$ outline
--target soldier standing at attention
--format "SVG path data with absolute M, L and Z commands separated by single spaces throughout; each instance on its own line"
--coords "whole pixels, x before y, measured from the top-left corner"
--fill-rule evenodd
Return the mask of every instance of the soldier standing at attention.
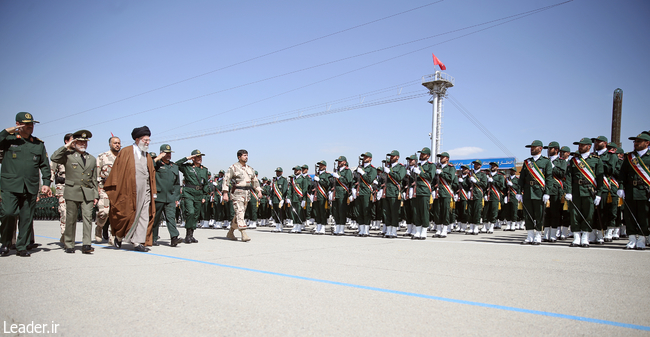
M 184 200 L 183 209 L 185 217 L 185 228 L 186 230 L 185 243 L 199 243 L 193 236 L 193 233 L 196 228 L 198 219 L 200 215 L 202 203 L 208 202 L 203 195 L 208 193 L 208 189 L 207 185 L 208 181 L 208 169 L 202 165 L 202 158 L 205 154 L 197 149 L 192 151 L 190 156 L 179 159 L 176 163 L 183 174 L 185 182 L 182 195 Z M 228 184 L 228 180 L 224 180 L 225 182 L 223 186 L 227 189 Z M 193 161 L 190 164 L 185 162 L 189 160 Z
M 599 244 L 604 244 L 605 240 L 605 232 L 610 232 L 607 237 L 607 241 L 611 241 L 611 235 L 613 228 L 613 221 L 615 218 L 618 205 L 612 202 L 612 198 L 607 196 L 611 193 L 615 194 L 618 189 L 616 178 L 619 174 L 618 169 L 618 158 L 616 154 L 608 151 L 607 146 L 607 138 L 604 136 L 599 136 L 596 138 L 592 138 L 595 152 L 599 156 L 603 164 L 603 171 L 604 175 L 603 180 L 604 188 L 601 194 L 601 202 L 597 207 L 594 224 L 598 228 L 591 239 Z
M 30 113 L 20 111 L 16 116 L 16 125 L 0 131 L 0 150 L 4 150 L 4 158 L 0 170 L 2 185 L 1 197 L 4 216 L 0 228 L 0 240 L 3 244 L 0 248 L 0 255 L 4 256 L 8 255 L 15 231 L 17 218 L 21 218 L 18 224 L 18 234 L 16 242 L 16 247 L 19 256 L 30 257 L 27 247 L 33 234 L 32 223 L 34 214 L 37 195 L 39 191 L 38 181 L 39 175 L 39 169 L 42 179 L 41 194 L 51 196 L 50 184 L 51 172 L 44 143 L 39 139 L 32 136 L 35 121 Z
M 293 224 L 293 227 L 289 233 L 300 233 L 304 224 L 301 216 L 300 215 L 301 209 L 301 204 L 304 198 L 304 195 L 308 187 L 306 180 L 302 177 L 302 170 L 301 166 L 295 166 L 293 169 L 295 174 L 289 177 L 290 185 L 286 194 L 286 203 L 289 208 Z
M 432 193 L 432 182 L 435 175 L 435 165 L 429 161 L 431 151 L 427 146 L 420 151 L 419 162 L 416 166 L 412 168 L 412 172 L 415 174 L 416 184 L 414 204 L 414 218 L 415 232 L 412 239 L 426 240 L 427 230 L 430 224 L 429 221 L 429 206 Z
M 438 222 L 441 227 L 438 237 L 442 238 L 446 238 L 449 230 L 449 225 L 451 222 L 452 211 L 450 207 L 451 200 L 454 196 L 454 192 L 457 188 L 458 180 L 455 167 L 449 163 L 449 155 L 447 152 L 443 152 L 437 155 L 440 159 L 440 167 L 436 168 L 436 173 L 439 177 L 438 193 L 437 212 L 439 218 Z
M 357 170 L 359 182 L 358 181 L 359 191 L 353 189 L 352 193 L 358 204 L 359 216 L 358 214 L 359 232 L 358 236 L 363 237 L 369 236 L 369 230 L 371 218 L 371 214 L 370 201 L 373 190 L 371 185 L 377 177 L 377 170 L 371 163 L 372 159 L 372 155 L 369 151 L 365 153 L 361 154 L 362 160 L 362 166 L 358 167 Z
M 312 218 L 312 204 L 314 197 L 311 190 L 312 188 L 313 182 L 308 172 L 310 168 L 305 164 L 301 166 L 302 173 L 302 177 L 307 181 L 306 186 L 308 187 L 305 191 L 304 195 L 303 202 L 301 202 L 301 217 L 304 221 L 307 226 L 309 223 L 309 219 Z
M 97 243 L 101 243 L 103 239 L 103 232 L 107 232 L 109 233 L 108 228 L 103 229 L 107 222 L 110 208 L 109 205 L 110 204 L 108 196 L 104 189 L 104 183 L 109 175 L 117 155 L 121 149 L 121 140 L 117 137 L 114 136 L 109 138 L 109 150 L 97 156 L 97 174 L 99 194 L 99 200 L 97 204 L 98 211 L 97 216 L 95 234 L 95 239 Z M 109 234 L 109 241 L 112 245 L 113 235 Z
M 271 186 L 272 190 L 271 205 L 276 227 L 273 231 L 276 232 L 282 232 L 284 217 L 283 209 L 284 199 L 287 193 L 288 185 L 286 178 L 282 176 L 283 170 L 281 167 L 277 167 L 275 171 L 276 175 L 273 179 Z
M 474 169 L 469 171 L 468 178 L 464 179 L 465 188 L 469 190 L 469 197 L 467 213 L 468 215 L 468 221 L 470 225 L 470 229 L 464 234 L 478 235 L 479 229 L 479 225 L 482 213 L 483 205 L 483 200 L 484 190 L 487 186 L 487 178 L 484 172 L 481 171 L 482 163 L 481 159 L 472 162 Z
M 328 192 L 330 188 L 331 174 L 326 171 L 327 164 L 324 159 L 317 163 L 318 169 L 314 177 L 316 185 L 315 198 L 313 204 L 313 208 L 316 225 L 316 229 L 314 234 L 319 235 L 324 234 L 327 223 L 327 213 L 325 207 L 328 201 Z
M 233 181 L 232 193 L 229 192 L 227 185 L 222 186 L 222 192 L 225 202 L 232 198 L 235 215 L 231 227 L 227 235 L 228 239 L 236 241 L 237 240 L 233 230 L 240 229 L 243 243 L 251 240 L 247 235 L 245 231 L 247 227 L 244 220 L 247 205 L 250 198 L 250 191 L 254 191 L 258 199 L 261 198 L 261 189 L 253 168 L 247 165 L 248 157 L 248 152 L 243 149 L 237 152 L 238 162 L 230 166 L 226 172 L 224 181 Z
M 65 184 L 65 165 L 55 163 L 51 161 L 50 165 L 52 174 L 51 179 L 55 184 L 56 191 L 55 195 L 58 201 L 58 208 L 61 232 L 61 236 L 60 240 L 61 244 L 64 244 L 64 235 L 66 219 L 66 209 L 65 198 L 63 197 Z M 64 144 L 67 145 L 72 139 L 73 133 L 67 133 L 64 137 Z
M 97 167 L 95 157 L 86 152 L 88 140 L 92 137 L 91 131 L 83 130 L 73 133 L 73 140 L 55 151 L 52 155 L 51 160 L 56 163 L 66 165 L 66 175 L 64 197 L 66 201 L 66 213 L 70 215 L 66 221 L 66 226 L 64 234 L 65 253 L 75 253 L 76 215 L 81 207 L 83 225 L 83 240 L 82 253 L 89 254 L 95 250 L 91 247 L 92 227 L 92 216 L 93 206 L 97 204 L 99 198 L 97 184 Z
M 564 204 L 562 201 L 564 194 L 564 181 L 566 173 L 567 163 L 564 159 L 560 158 L 559 154 L 560 146 L 558 142 L 553 141 L 543 148 L 547 150 L 548 157 L 551 162 L 552 168 L 552 179 L 547 187 L 546 192 L 549 196 L 550 200 L 550 207 L 546 211 L 543 241 L 553 242 L 557 242 L 557 230 L 562 221 L 562 211 Z
M 516 196 L 521 193 L 519 185 L 519 179 L 516 175 L 516 168 L 512 167 L 509 171 L 509 176 L 506 177 L 506 181 L 504 189 L 505 193 L 504 202 L 504 209 L 507 225 L 504 231 L 515 231 L 516 224 L 518 220 L 517 216 L 518 206 L 518 201 Z
M 401 182 L 404 178 L 406 174 L 406 168 L 399 162 L 400 154 L 397 150 L 394 150 L 386 156 L 390 156 L 389 162 L 383 169 L 386 174 L 385 190 L 383 193 L 383 205 L 385 213 L 386 225 L 386 238 L 396 238 L 399 219 L 400 205 L 402 200 L 400 190 L 401 192 Z
M 332 172 L 333 182 L 332 190 L 328 197 L 332 203 L 332 213 L 335 223 L 335 229 L 332 235 L 345 235 L 345 227 L 348 210 L 348 204 L 347 202 L 350 195 L 350 185 L 353 179 L 352 173 L 348 166 L 347 160 L 345 156 L 340 156 L 335 160 L 337 168 Z
M 645 132 L 635 137 L 628 138 L 634 141 L 634 151 L 625 154 L 624 160 L 621 166 L 619 174 L 619 180 L 622 188 L 617 191 L 618 197 L 625 200 L 624 215 L 624 219 L 629 237 L 629 241 L 625 249 L 635 249 L 642 250 L 646 248 L 646 238 L 650 233 L 649 227 L 650 223 L 650 154 L 648 150 L 650 143 L 650 135 Z
M 490 169 L 488 174 L 486 175 L 487 179 L 487 184 L 485 196 L 486 204 L 485 202 L 486 216 L 484 220 L 484 226 L 481 232 L 486 232 L 490 234 L 494 233 L 494 224 L 497 220 L 499 204 L 502 196 L 501 191 L 505 185 L 505 180 L 503 176 L 497 172 L 498 167 L 498 163 L 494 162 L 490 162 Z
M 171 238 L 171 247 L 175 247 L 184 240 L 179 237 L 179 233 L 176 227 L 175 216 L 175 206 L 179 203 L 180 195 L 180 189 L 179 170 L 178 165 L 171 161 L 171 153 L 173 153 L 169 144 L 163 144 L 160 148 L 160 154 L 153 160 L 156 173 L 156 195 L 155 204 L 156 212 L 152 231 L 153 233 L 153 245 L 158 246 L 157 239 L 158 241 L 159 224 L 161 219 L 164 219 Z
M 520 185 L 523 196 L 518 195 L 518 201 L 523 202 L 525 225 L 527 232 L 527 237 L 523 244 L 533 244 L 537 245 L 541 244 L 541 233 L 543 225 L 542 220 L 546 202 L 551 198 L 546 192 L 553 179 L 552 176 L 552 165 L 550 160 L 542 155 L 543 143 L 539 140 L 535 140 L 529 145 L 525 146 L 530 149 L 532 157 L 525 160 L 520 175 Z
M 604 174 L 602 161 L 596 153 L 589 153 L 592 146 L 592 139 L 584 137 L 578 142 L 574 142 L 574 145 L 579 145 L 578 154 L 573 156 L 567 169 L 566 184 L 569 189 L 564 199 L 572 204 L 571 212 L 574 219 L 573 224 L 571 229 L 574 235 L 574 240 L 570 247 L 578 246 L 589 247 L 589 235 L 593 229 L 594 209 L 600 204 L 603 187 L 603 180 Z

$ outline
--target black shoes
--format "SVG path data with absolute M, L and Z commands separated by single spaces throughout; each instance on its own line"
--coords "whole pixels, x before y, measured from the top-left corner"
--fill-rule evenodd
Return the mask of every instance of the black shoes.
M 0 256 L 8 256 L 10 252 L 9 248 L 7 246 L 3 245 L 0 248 Z
M 139 245 L 135 245 L 134 248 L 135 251 L 144 252 L 146 252 L 150 250 L 141 244 L 137 244 Z
M 94 252 L 94 248 L 91 247 L 91 245 L 83 245 L 82 248 L 82 253 L 85 254 L 92 254 L 90 253 Z
M 183 242 L 183 238 L 180 238 L 177 236 L 171 238 L 171 247 L 176 247 L 179 243 Z
M 17 255 L 23 257 L 29 257 L 32 255 L 28 252 L 30 251 L 24 250 L 22 250 L 17 252 Z
M 31 244 L 27 245 L 26 249 L 28 250 L 32 250 L 40 246 L 42 244 L 34 243 L 29 243 Z
M 116 238 L 118 237 L 114 237 L 114 238 L 113 242 L 115 247 L 117 248 L 121 248 L 122 244 L 122 242 L 121 241 Z
M 157 242 L 153 242 L 152 246 L 153 245 L 154 246 L 158 246 L 161 245 Z
M 65 253 L 75 253 L 75 249 L 73 248 L 66 248 L 65 251 Z

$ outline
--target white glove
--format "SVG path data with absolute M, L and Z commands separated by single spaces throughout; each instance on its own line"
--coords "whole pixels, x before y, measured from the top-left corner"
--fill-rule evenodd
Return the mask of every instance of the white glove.
M 378 184 L 378 182 L 375 178 L 375 181 L 374 179 L 372 183 L 376 185 Z
M 314 181 L 319 182 L 320 178 L 318 176 L 314 176 Z
M 332 191 L 331 190 L 328 194 L 328 198 L 331 202 L 332 201 L 334 200 L 334 196 Z
M 284 204 L 284 202 L 285 201 L 281 200 L 279 202 L 279 208 L 282 208 Z
M 269 199 L 269 205 L 272 207 L 273 206 L 272 201 L 273 200 Z
M 513 186 L 513 185 L 512 181 L 508 181 L 507 184 L 509 186 Z
M 517 201 L 521 203 L 522 201 L 523 203 L 523 196 L 520 194 L 516 194 L 516 197 Z
M 310 202 L 313 202 L 314 200 L 314 195 L 308 195 Z
M 504 198 L 504 204 L 507 204 L 508 202 L 508 198 L 506 195 Z
M 467 193 L 468 199 L 472 199 L 472 192 L 470 191 Z
M 362 175 L 365 174 L 365 170 L 364 172 L 363 168 L 359 167 L 358 169 L 357 167 L 357 172 Z
M 597 206 L 598 206 L 601 200 L 601 196 L 595 196 L 594 201 L 594 205 Z
M 354 187 L 352 190 L 352 195 L 353 199 L 357 197 L 357 191 Z
M 565 195 L 565 200 L 570 201 L 572 201 L 572 194 L 568 193 Z
M 470 181 L 473 183 L 477 183 L 477 180 L 472 176 L 471 178 L 470 176 Z
M 409 188 L 409 196 L 408 200 L 409 199 L 413 198 L 414 194 L 414 190 L 413 188 Z
M 436 169 L 436 174 L 441 174 L 442 173 L 442 169 Z
M 459 199 L 459 196 L 455 194 L 454 196 L 454 200 L 456 203 Z
M 488 182 L 491 182 L 489 183 L 493 182 L 493 178 L 491 177 L 489 177 L 488 180 Z
M 388 167 L 384 167 L 383 169 L 385 173 L 390 173 L 390 169 Z
M 304 208 L 306 203 L 304 199 L 303 201 L 301 201 L 300 207 L 303 208 Z
M 383 194 L 383 190 L 379 190 L 377 193 L 377 199 L 380 200 L 382 198 Z
M 414 172 L 419 175 L 421 172 L 421 171 L 418 167 L 414 167 L 413 169 L 413 173 Z
M 406 200 L 406 194 L 404 191 L 402 194 L 402 200 Z
M 542 198 L 543 203 L 546 203 L 550 198 L 551 197 L 547 194 L 544 194 Z
M 289 206 L 291 206 L 291 200 L 290 199 L 286 199 L 286 204 Z
M 617 194 L 619 198 L 625 199 L 625 191 L 622 189 L 621 189 L 617 191 Z
M 354 199 L 355 198 L 351 195 L 350 194 L 349 200 L 351 203 Z
M 333 171 L 332 176 L 338 179 L 340 177 L 338 173 L 334 172 Z
M 484 199 L 486 202 L 489 201 L 489 196 L 487 195 L 483 197 L 485 198 Z
M 432 195 L 433 199 L 437 198 L 436 197 L 436 192 L 434 191 L 433 190 Z
M 461 183 L 465 180 L 461 177 L 459 179 L 458 177 L 458 182 Z
M 153 194 L 153 199 L 157 199 L 157 194 Z

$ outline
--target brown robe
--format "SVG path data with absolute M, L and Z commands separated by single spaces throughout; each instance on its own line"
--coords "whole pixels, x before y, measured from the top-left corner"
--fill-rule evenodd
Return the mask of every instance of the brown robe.
M 104 189 L 110 201 L 110 209 L 109 214 L 111 230 L 114 236 L 124 238 L 126 234 L 130 229 L 135 221 L 137 202 L 137 194 L 135 176 L 135 161 L 133 149 L 133 145 L 124 148 L 119 152 L 112 167 L 111 171 L 104 184 Z M 153 227 L 155 211 L 155 202 L 153 196 L 156 192 L 155 171 L 152 159 L 147 152 L 147 164 L 151 194 L 150 199 L 149 218 L 145 246 L 152 246 L 153 242 Z

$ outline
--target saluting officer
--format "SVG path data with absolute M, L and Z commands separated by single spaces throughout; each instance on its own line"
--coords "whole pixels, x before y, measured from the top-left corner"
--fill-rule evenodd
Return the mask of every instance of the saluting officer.
M 39 191 L 38 180 L 40 170 L 42 181 L 40 193 L 51 197 L 50 183 L 51 174 L 46 151 L 43 141 L 32 136 L 35 121 L 30 113 L 20 111 L 16 116 L 16 126 L 10 127 L 0 131 L 0 150 L 4 150 L 4 158 L 1 166 L 2 186 L 1 197 L 4 216 L 0 228 L 2 245 L 0 249 L 0 255 L 5 256 L 9 254 L 9 247 L 12 243 L 18 216 L 20 220 L 18 226 L 18 234 L 16 245 L 18 256 L 30 257 L 27 247 L 33 233 L 32 223 L 33 219 L 37 195 Z
M 179 238 L 179 232 L 176 227 L 175 216 L 175 207 L 179 204 L 180 194 L 180 178 L 178 165 L 171 161 L 171 153 L 173 153 L 170 144 L 162 144 L 160 148 L 160 154 L 154 160 L 154 165 L 156 173 L 156 197 L 155 202 L 156 212 L 152 231 L 153 233 L 153 245 L 158 246 L 157 239 L 158 241 L 159 225 L 162 218 L 166 223 L 166 226 L 169 232 L 171 240 L 171 247 L 175 247 L 182 242 L 183 238 Z
M 185 184 L 182 191 L 183 203 L 183 209 L 186 221 L 185 226 L 186 230 L 185 243 L 197 243 L 198 241 L 193 237 L 193 233 L 196 228 L 199 215 L 200 215 L 201 205 L 207 201 L 203 195 L 209 193 L 207 185 L 208 181 L 208 169 L 202 165 L 202 158 L 205 154 L 197 149 L 192 151 L 190 156 L 179 159 L 176 163 L 179 167 L 179 171 L 183 173 Z M 227 180 L 223 186 L 228 186 Z M 193 161 L 190 163 L 185 163 L 189 160 Z
M 578 142 L 574 142 L 574 145 L 579 145 L 578 154 L 574 155 L 569 164 L 567 171 L 566 182 L 570 190 L 564 197 L 572 206 L 571 211 L 573 214 L 574 221 L 571 229 L 574 235 L 574 240 L 571 245 L 572 247 L 576 246 L 589 247 L 589 233 L 593 231 L 594 206 L 598 206 L 601 201 L 601 196 L 603 188 L 603 164 L 597 153 L 590 153 L 592 142 L 590 138 L 585 137 Z
M 97 204 L 99 197 L 97 183 L 97 166 L 95 157 L 86 152 L 88 140 L 93 136 L 88 130 L 81 130 L 73 133 L 73 140 L 55 151 L 52 155 L 51 160 L 56 163 L 62 164 L 66 166 L 66 172 L 64 196 L 66 200 L 66 213 L 69 215 L 66 220 L 66 226 L 64 234 L 65 253 L 75 253 L 76 216 L 79 208 L 81 208 L 83 223 L 83 240 L 82 253 L 89 254 L 95 250 L 91 247 L 92 233 L 92 218 L 93 206 Z

